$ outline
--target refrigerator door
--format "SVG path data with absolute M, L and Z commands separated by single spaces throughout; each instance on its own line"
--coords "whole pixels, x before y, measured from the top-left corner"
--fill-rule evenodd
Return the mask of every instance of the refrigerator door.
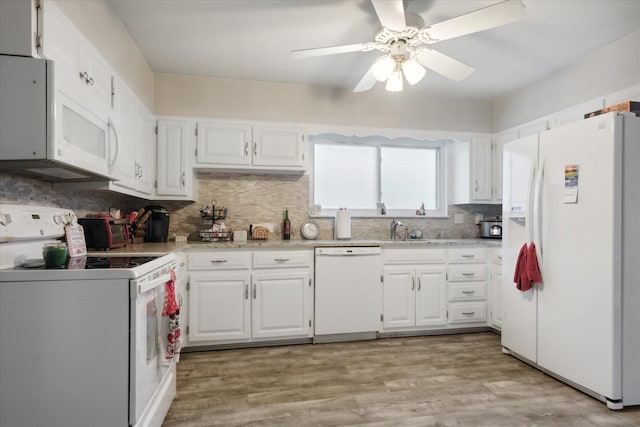
M 536 168 L 538 153 L 538 133 L 506 144 L 503 149 L 503 256 L 502 271 L 503 319 L 501 337 L 503 347 L 533 362 L 537 360 L 537 296 L 535 288 L 525 292 L 518 290 L 513 280 L 516 262 L 520 247 L 531 240 L 531 209 L 532 189 Z
M 541 250 L 543 258 L 539 261 L 544 285 L 538 287 L 538 364 L 543 367 L 587 389 L 611 399 L 621 399 L 620 308 L 620 272 L 621 152 L 620 117 L 613 114 L 607 114 L 540 133 L 540 163 L 544 164 L 541 189 L 540 217 L 533 220 L 542 226 L 534 234 L 541 237 L 535 243 Z

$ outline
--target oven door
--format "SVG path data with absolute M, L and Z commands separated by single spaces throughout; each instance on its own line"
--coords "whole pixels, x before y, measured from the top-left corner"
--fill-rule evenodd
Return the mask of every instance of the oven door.
M 131 307 L 132 311 L 131 320 L 132 331 L 131 335 L 130 380 L 130 399 L 129 420 L 131 425 L 137 425 L 144 418 L 151 416 L 150 412 L 152 408 L 157 406 L 156 400 L 162 400 L 161 391 L 166 388 L 161 386 L 172 366 L 164 361 L 164 356 L 160 344 L 160 329 L 162 314 L 165 298 L 165 283 L 171 279 L 171 274 L 164 274 L 157 278 L 149 281 L 132 280 L 132 294 Z

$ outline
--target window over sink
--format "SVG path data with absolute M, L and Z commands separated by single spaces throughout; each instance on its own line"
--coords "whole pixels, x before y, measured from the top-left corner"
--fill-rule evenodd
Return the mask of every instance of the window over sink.
M 349 136 L 331 133 L 310 136 L 312 159 L 311 204 L 321 206 L 320 215 L 334 216 L 336 210 L 347 207 L 354 216 L 379 217 L 378 203 L 384 203 L 387 216 L 413 217 L 424 202 L 424 215 L 430 217 L 441 217 L 447 215 L 445 179 L 446 175 L 445 146 L 447 140 L 430 140 L 410 138 L 389 138 L 381 136 Z

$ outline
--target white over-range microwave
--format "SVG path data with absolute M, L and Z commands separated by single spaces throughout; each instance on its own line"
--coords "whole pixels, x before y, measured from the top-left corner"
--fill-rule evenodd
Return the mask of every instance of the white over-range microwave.
M 54 62 L 45 59 L 4 55 L 0 55 L 0 169 L 14 172 L 44 180 L 58 182 L 97 181 L 114 180 L 112 169 L 118 154 L 117 133 L 110 121 L 105 121 L 78 104 L 54 87 Z

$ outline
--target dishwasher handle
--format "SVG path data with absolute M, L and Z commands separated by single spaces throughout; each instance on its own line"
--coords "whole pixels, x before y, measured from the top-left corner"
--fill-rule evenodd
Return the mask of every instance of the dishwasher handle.
M 382 253 L 380 247 L 333 247 L 329 248 L 316 248 L 315 255 L 324 257 L 325 256 L 335 257 L 338 256 L 377 256 Z

